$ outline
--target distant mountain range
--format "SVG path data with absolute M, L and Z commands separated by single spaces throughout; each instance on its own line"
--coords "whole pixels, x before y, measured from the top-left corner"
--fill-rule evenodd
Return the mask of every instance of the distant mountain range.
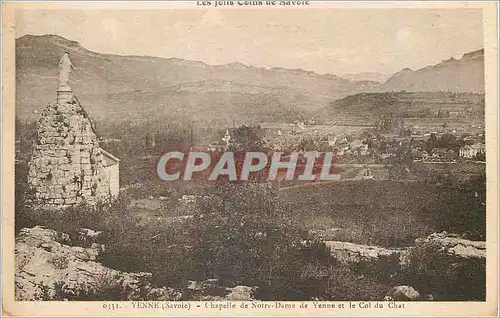
M 426 67 L 415 71 L 406 68 L 396 73 L 385 82 L 382 86 L 385 91 L 399 91 L 403 90 L 412 91 L 443 91 L 466 92 L 484 92 L 484 49 L 476 51 L 464 54 L 461 59 L 457 59 L 451 58 L 435 65 Z
M 380 83 L 384 83 L 390 78 L 392 74 L 385 74 L 373 72 L 363 72 L 361 73 L 342 74 L 341 77 L 353 81 L 370 81 Z
M 185 116 L 194 120 L 251 121 L 276 121 L 285 117 L 289 120 L 304 113 L 309 113 L 328 105 L 334 100 L 362 92 L 376 92 L 392 90 L 430 90 L 471 91 L 476 92 L 484 90 L 484 59 L 482 50 L 466 54 L 461 60 L 448 61 L 416 71 L 409 70 L 395 74 L 383 84 L 372 80 L 368 75 L 346 78 L 329 74 L 323 75 L 299 69 L 271 68 L 259 68 L 236 63 L 214 66 L 199 62 L 173 58 L 169 59 L 145 56 L 122 56 L 92 52 L 84 48 L 77 42 L 55 35 L 32 36 L 27 35 L 16 39 L 16 113 L 22 118 L 36 119 L 46 104 L 55 100 L 57 85 L 57 68 L 60 57 L 67 50 L 76 69 L 71 75 L 70 85 L 93 117 L 115 120 L 127 119 L 142 120 L 154 119 L 160 116 Z

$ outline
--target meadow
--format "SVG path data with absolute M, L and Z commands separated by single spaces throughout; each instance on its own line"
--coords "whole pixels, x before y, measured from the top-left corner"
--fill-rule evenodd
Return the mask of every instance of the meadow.
M 446 231 L 463 235 L 471 239 L 485 240 L 485 188 L 484 179 L 478 177 L 467 181 L 459 181 L 455 184 L 436 184 L 417 182 L 386 180 L 364 180 L 319 184 L 307 187 L 293 188 L 280 192 L 281 199 L 288 204 L 288 209 L 303 228 L 310 231 L 328 232 L 330 236 L 323 239 L 331 240 L 348 241 L 353 243 L 391 247 L 411 246 L 416 238 L 423 237 L 435 232 Z

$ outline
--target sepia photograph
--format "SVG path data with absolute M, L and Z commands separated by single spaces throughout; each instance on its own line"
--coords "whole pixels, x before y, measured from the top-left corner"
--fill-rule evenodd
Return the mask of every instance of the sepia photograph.
M 2 91 L 13 96 L 2 108 L 13 122 L 3 121 L 3 134 L 11 134 L 11 165 L 2 167 L 3 188 L 12 188 L 11 195 L 3 193 L 4 228 L 9 227 L 12 246 L 2 254 L 11 253 L 13 313 L 25 302 L 104 303 L 93 310 L 126 310 L 138 315 L 141 308 L 188 315 L 195 309 L 230 315 L 230 310 L 247 308 L 261 314 L 279 310 L 290 316 L 308 308 L 320 315 L 335 315 L 350 307 L 362 315 L 388 314 L 407 315 L 408 305 L 452 302 L 464 308 L 482 303 L 487 314 L 497 315 L 497 99 L 497 44 L 484 41 L 498 26 L 486 23 L 486 9 L 480 6 L 417 6 L 402 2 L 397 6 L 368 5 L 330 6 L 313 1 L 189 1 L 152 6 L 112 5 L 100 8 L 99 4 L 62 5 L 18 4 L 8 12 L 13 25 L 3 24 L 3 31 L 12 37 L 10 62 L 2 72 L 12 77 L 12 85 Z M 4 174 L 11 174 L 12 182 L 7 187 Z

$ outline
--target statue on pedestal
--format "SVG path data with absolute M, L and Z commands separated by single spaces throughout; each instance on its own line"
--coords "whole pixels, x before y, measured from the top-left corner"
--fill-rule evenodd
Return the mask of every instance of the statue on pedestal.
M 70 71 L 75 68 L 69 58 L 69 53 L 65 52 L 61 59 L 59 63 L 59 89 L 57 90 L 64 91 L 71 91 L 71 88 L 68 86 Z

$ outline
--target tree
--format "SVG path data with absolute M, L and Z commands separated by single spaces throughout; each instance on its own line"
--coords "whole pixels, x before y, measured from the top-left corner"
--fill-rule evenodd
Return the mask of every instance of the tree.
M 476 161 L 480 161 L 485 162 L 486 160 L 486 156 L 485 152 L 480 152 L 476 154 L 475 159 Z
M 439 148 L 439 143 L 436 134 L 432 133 L 427 141 L 426 140 L 425 148 L 428 153 L 431 154 L 434 148 Z
M 265 152 L 267 149 L 262 139 L 258 134 L 258 128 L 251 127 L 243 125 L 235 129 L 232 132 L 228 150 L 229 151 L 237 152 L 242 151 L 258 151 Z
M 445 148 L 450 149 L 457 150 L 460 146 L 455 135 L 446 133 L 448 134 L 446 134 L 442 135 L 437 144 L 438 144 L 439 148 Z
M 447 161 L 451 161 L 456 160 L 458 156 L 456 152 L 454 150 L 450 149 L 449 149 L 446 154 L 446 157 Z
M 413 157 L 412 153 L 411 148 L 402 147 L 398 147 L 395 158 L 393 160 L 393 164 L 389 170 L 390 178 L 393 179 L 405 179 L 410 177 L 412 165 L 413 165 Z

